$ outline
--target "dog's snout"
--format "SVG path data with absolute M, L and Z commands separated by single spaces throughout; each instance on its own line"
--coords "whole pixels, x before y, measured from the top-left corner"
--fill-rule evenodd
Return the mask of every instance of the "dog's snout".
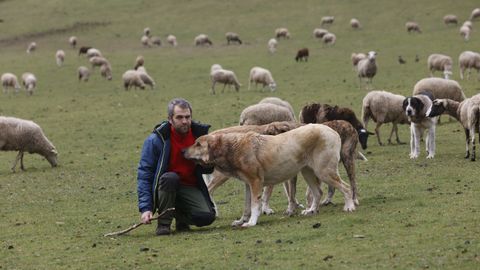
M 411 109 L 407 109 L 406 111 L 408 116 L 411 116 L 412 114 L 412 110 Z

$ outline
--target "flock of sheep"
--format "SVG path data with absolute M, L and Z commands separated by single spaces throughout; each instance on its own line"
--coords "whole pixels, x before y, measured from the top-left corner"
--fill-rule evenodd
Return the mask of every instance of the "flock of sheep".
M 14 133 L 1 133 L 0 138 L 0 150 L 18 150 L 19 154 L 12 169 L 14 170 L 19 159 L 23 167 L 23 152 L 39 153 L 49 160 L 52 166 L 56 165 L 56 151 L 54 146 L 45 136 L 38 125 L 25 120 L 9 117 L 0 117 L 0 125 L 2 130 L 16 130 L 17 133 L 28 132 L 36 135 L 29 135 L 31 140 L 20 143 L 12 139 Z M 372 91 L 366 95 L 363 101 L 362 119 L 365 129 L 370 119 L 377 123 L 375 130 L 379 145 L 383 144 L 380 138 L 379 128 L 382 124 L 392 122 L 393 126 L 388 142 L 390 143 L 392 135 L 396 132 L 396 140 L 400 143 L 397 124 L 409 123 L 401 107 L 404 96 L 384 91 Z M 429 89 L 433 91 L 436 99 L 450 99 L 461 103 L 466 98 L 459 84 L 449 78 L 452 74 L 453 61 L 451 57 L 443 54 L 432 54 L 427 59 L 428 69 L 433 77 L 435 71 L 443 72 L 444 79 L 436 78 L 428 78 L 418 82 L 412 94 L 418 94 L 419 89 Z M 99 49 L 88 46 L 81 46 L 78 55 L 85 54 L 92 68 L 85 66 L 77 67 L 78 81 L 88 81 L 91 71 L 99 66 L 100 75 L 108 80 L 112 80 L 112 65 Z M 137 87 L 143 89 L 148 85 L 152 90 L 155 86 L 155 81 L 148 73 L 144 65 L 145 61 L 142 56 L 138 56 L 132 69 L 125 71 L 122 76 L 123 85 L 126 90 Z M 365 78 L 369 84 L 377 72 L 376 58 L 377 54 L 374 50 L 367 53 L 352 53 L 351 58 L 352 64 L 359 79 Z M 223 91 L 227 85 L 233 86 L 237 92 L 242 87 L 233 71 L 225 69 L 220 64 L 213 64 L 210 69 L 211 91 L 215 95 L 215 85 L 219 83 L 224 84 Z M 275 91 L 277 87 L 271 71 L 262 67 L 256 66 L 251 68 L 249 75 L 248 89 L 259 84 L 264 88 L 268 87 L 269 91 Z M 472 69 L 476 69 L 480 73 L 480 53 L 471 51 L 463 51 L 459 57 L 460 78 L 464 80 L 464 72 L 468 72 L 466 76 L 468 80 Z M 17 93 L 21 88 L 17 75 L 7 72 L 0 75 L 4 94 L 13 89 Z M 287 28 L 277 28 L 274 32 L 275 37 L 268 40 L 267 47 L 270 53 L 275 53 L 280 40 L 293 38 Z M 323 28 L 314 28 L 312 37 L 322 40 L 326 46 L 334 45 L 336 41 L 336 35 Z M 469 20 L 465 21 L 460 28 L 460 33 L 465 40 L 469 40 L 473 26 L 472 21 L 480 17 L 480 8 L 476 8 L 472 12 Z M 32 72 L 24 72 L 21 77 L 23 86 L 28 94 L 32 95 L 35 91 L 37 83 L 37 77 Z M 152 36 L 150 28 L 146 27 L 141 38 L 141 44 L 146 47 L 161 46 L 162 42 L 159 36 Z M 206 34 L 200 34 L 194 38 L 193 46 L 211 46 L 214 44 Z M 224 35 L 228 44 L 243 44 L 238 33 L 228 32 Z M 303 48 L 297 51 L 295 61 L 308 61 L 308 48 Z M 59 67 L 63 66 L 66 56 L 64 50 L 58 50 L 55 54 L 55 61 Z M 458 25 L 458 18 L 454 15 L 449 14 L 443 17 L 445 25 Z M 407 22 L 405 26 L 408 32 L 422 32 L 418 23 L 414 22 Z M 321 26 L 325 27 L 334 23 L 336 17 L 330 16 L 321 17 Z M 177 38 L 171 34 L 166 37 L 166 42 L 174 47 L 178 46 Z M 349 21 L 352 29 L 362 29 L 359 19 L 353 18 Z M 78 41 L 77 37 L 73 36 L 68 39 L 68 43 L 71 48 L 76 48 Z M 34 53 L 37 47 L 36 42 L 31 42 L 26 50 L 28 54 Z

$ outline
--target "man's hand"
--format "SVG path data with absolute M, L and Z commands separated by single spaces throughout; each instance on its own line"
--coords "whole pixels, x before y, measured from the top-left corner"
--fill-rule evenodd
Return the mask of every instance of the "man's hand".
M 146 211 L 141 214 L 141 222 L 145 224 L 150 224 L 151 222 L 152 216 L 153 218 L 153 213 L 150 211 Z

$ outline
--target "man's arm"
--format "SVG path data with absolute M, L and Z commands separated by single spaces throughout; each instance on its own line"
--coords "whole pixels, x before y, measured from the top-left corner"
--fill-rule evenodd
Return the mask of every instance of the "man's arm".
M 138 167 L 137 180 L 138 204 L 139 210 L 142 214 L 148 211 L 153 212 L 153 185 L 157 166 L 161 148 L 155 134 L 151 134 L 144 142 L 142 150 L 141 156 Z

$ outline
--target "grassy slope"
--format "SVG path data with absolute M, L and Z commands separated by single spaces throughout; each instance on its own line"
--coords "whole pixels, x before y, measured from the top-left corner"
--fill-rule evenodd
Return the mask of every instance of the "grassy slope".
M 0 114 L 30 119 L 39 123 L 60 152 L 60 167 L 52 170 L 38 155 L 25 155 L 27 171 L 13 174 L 8 169 L 16 154 L 11 151 L 0 154 L 0 268 L 42 269 L 146 268 L 157 265 L 167 268 L 320 268 L 324 267 L 349 268 L 473 268 L 479 262 L 479 236 L 478 164 L 463 160 L 463 134 L 458 123 L 447 123 L 437 128 L 437 155 L 435 160 L 424 160 L 425 153 L 416 161 L 408 160 L 408 145 L 379 147 L 373 137 L 370 144 L 367 164 L 359 162 L 357 170 L 362 204 L 354 214 L 341 213 L 341 195 L 335 197 L 336 206 L 323 207 L 318 216 L 285 218 L 280 214 L 287 204 L 280 188 L 276 188 L 271 204 L 279 214 L 260 218 L 259 226 L 246 230 L 232 230 L 228 224 L 241 213 L 243 204 L 243 184 L 231 180 L 216 192 L 216 199 L 220 204 L 221 218 L 211 226 L 194 233 L 158 238 L 152 236 L 154 226 L 141 228 L 127 236 L 114 239 L 103 238 L 101 234 L 125 227 L 137 220 L 135 175 L 141 144 L 154 125 L 166 116 L 165 105 L 173 97 L 182 96 L 193 102 L 195 118 L 212 124 L 214 129 L 235 124 L 242 109 L 272 93 L 246 90 L 248 71 L 254 64 L 269 68 L 277 81 L 278 91 L 272 94 L 290 101 L 297 112 L 308 102 L 329 102 L 352 107 L 358 114 L 365 90 L 359 88 L 349 60 L 350 52 L 374 50 L 378 52 L 379 72 L 373 83 L 375 88 L 408 95 L 417 80 L 427 75 L 425 59 L 429 53 L 441 52 L 456 58 L 462 50 L 478 50 L 479 35 L 474 32 L 471 41 L 466 43 L 461 40 L 456 27 L 445 27 L 440 20 L 447 13 L 457 14 L 462 21 L 475 6 L 476 1 L 374 1 L 303 1 L 303 6 L 294 1 L 247 1 L 218 3 L 214 1 L 121 1 L 37 1 L 0 1 L 0 41 L 0 73 L 33 71 L 39 79 L 38 91 L 31 97 L 20 95 L 1 95 Z M 75 72 L 78 66 L 88 62 L 66 46 L 69 35 L 78 35 L 80 45 L 92 45 L 102 50 L 114 67 L 114 81 L 106 82 L 95 73 L 87 84 L 77 84 Z M 155 91 L 123 91 L 120 76 L 130 67 L 138 54 L 144 55 L 149 72 L 158 83 Z M 208 70 L 214 62 L 236 72 L 243 86 L 239 94 L 230 91 L 212 96 L 208 94 L 209 85 Z M 145 25 L 164 40 L 167 33 L 174 33 L 181 45 L 177 48 L 142 49 L 139 40 Z M 310 37 L 323 15 L 335 15 L 336 21 L 329 29 L 337 35 L 337 45 L 327 49 Z M 278 51 L 274 56 L 267 54 L 266 43 L 279 26 L 289 27 L 293 39 L 280 42 Z M 46 35 L 37 34 L 54 29 L 69 28 L 77 22 L 108 22 L 106 26 L 83 28 Z M 198 33 L 207 33 L 216 45 L 212 48 L 192 48 L 193 38 Z M 223 34 L 228 31 L 237 31 L 246 42 L 244 46 L 226 47 Z M 311 57 L 308 64 L 295 64 L 293 58 L 296 49 L 310 47 Z M 408 35 L 404 29 L 405 20 L 417 20 L 425 32 L 421 35 Z M 55 50 L 62 48 L 67 52 L 66 65 L 59 69 L 54 63 Z M 468 97 L 479 91 L 478 81 L 461 81 Z M 365 27 L 360 31 L 351 31 L 347 22 L 355 15 Z M 33 33 L 39 50 L 32 55 L 24 53 Z M 408 141 L 408 127 L 402 126 L 399 134 L 403 141 Z M 401 66 L 395 61 L 400 54 L 409 62 Z M 303 200 L 304 183 L 299 183 L 299 199 Z M 423 59 L 419 64 L 412 61 L 416 53 Z M 382 128 L 384 141 L 390 126 Z M 311 227 L 317 222 L 323 224 L 317 230 Z M 140 252 L 140 247 L 148 247 L 150 251 Z M 22 3 L 32 8 L 23 10 Z M 453 79 L 458 79 L 457 67 Z M 353 238 L 358 234 L 366 238 Z

